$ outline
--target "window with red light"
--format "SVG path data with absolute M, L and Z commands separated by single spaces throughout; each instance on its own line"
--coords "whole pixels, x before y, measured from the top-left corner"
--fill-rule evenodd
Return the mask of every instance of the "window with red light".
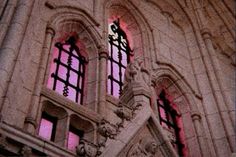
M 158 110 L 160 122 L 161 126 L 166 130 L 171 137 L 171 142 L 173 146 L 177 151 L 180 156 L 184 156 L 184 148 L 185 146 L 182 141 L 181 132 L 181 128 L 179 123 L 180 115 L 177 110 L 174 106 L 168 99 L 164 90 L 162 90 L 157 100 Z
M 113 21 L 114 22 L 109 25 L 109 38 L 108 36 L 109 44 L 109 48 L 108 67 L 108 79 L 107 88 L 108 94 L 112 95 L 116 97 L 119 97 L 121 93 L 123 84 L 124 75 L 127 64 L 130 62 L 131 49 L 130 48 L 129 42 L 126 35 L 125 31 L 122 30 L 120 26 L 120 22 L 118 18 L 117 20 Z
M 52 89 L 62 95 L 66 97 L 75 102 L 82 104 L 83 101 L 84 89 L 85 70 L 87 62 L 84 56 L 81 54 L 80 49 L 76 44 L 76 37 L 72 36 L 70 36 L 66 41 L 62 42 L 57 42 L 54 49 L 53 54 L 53 63 L 51 64 L 50 73 L 51 75 L 48 81 L 48 87 Z
M 57 118 L 50 115 L 45 112 L 42 113 L 42 114 L 39 130 L 39 136 L 43 137 L 45 139 L 53 141 L 55 140 L 56 127 L 57 123 Z
M 76 148 L 79 144 L 81 138 L 83 137 L 84 133 L 84 132 L 78 129 L 77 129 L 74 127 L 70 125 L 68 137 L 68 143 L 67 145 L 68 149 L 73 150 L 71 151 L 76 151 Z

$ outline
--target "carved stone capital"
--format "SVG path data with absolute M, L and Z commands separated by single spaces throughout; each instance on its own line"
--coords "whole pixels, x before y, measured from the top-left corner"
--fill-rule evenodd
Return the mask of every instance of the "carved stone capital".
M 54 28 L 50 25 L 48 25 L 46 29 L 46 34 L 52 34 L 50 35 L 55 36 L 55 32 Z
M 80 139 L 80 143 L 76 148 L 76 152 L 78 156 L 83 157 L 95 157 L 101 154 L 100 150 L 99 152 L 99 147 L 96 145 L 83 139 L 81 141 Z
M 111 124 L 107 121 L 103 119 L 99 125 L 98 130 L 99 133 L 106 138 L 114 139 L 118 132 L 118 126 Z
M 108 52 L 108 51 L 104 45 L 103 45 L 99 47 L 99 59 L 102 59 L 103 58 L 107 60 L 109 55 Z
M 198 113 L 195 112 L 191 114 L 191 117 L 193 121 L 198 120 L 198 121 L 201 120 L 201 115 Z
M 34 126 L 35 129 L 36 127 L 36 122 L 34 118 L 30 117 L 27 116 L 25 119 L 25 123 L 26 123 L 30 124 Z
M 212 35 L 209 29 L 208 28 L 204 28 L 202 29 L 201 30 L 201 34 L 204 40 L 209 39 L 211 39 Z

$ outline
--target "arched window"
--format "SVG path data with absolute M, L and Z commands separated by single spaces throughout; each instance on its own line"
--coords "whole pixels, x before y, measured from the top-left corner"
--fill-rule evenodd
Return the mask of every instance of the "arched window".
M 112 95 L 116 97 L 119 97 L 122 90 L 124 75 L 127 64 L 130 62 L 130 53 L 131 51 L 128 39 L 127 38 L 126 33 L 121 28 L 119 19 L 116 20 L 112 22 L 109 26 L 109 38 L 108 36 L 109 42 L 109 48 L 108 67 L 108 86 L 107 84 L 108 90 L 108 94 Z
M 55 48 L 53 52 L 53 63 L 51 64 L 50 73 L 51 75 L 48 81 L 48 87 L 56 91 L 60 94 L 70 99 L 75 102 L 82 104 L 83 101 L 84 89 L 85 70 L 87 61 L 86 61 L 85 57 L 81 54 L 80 49 L 76 44 L 76 37 L 74 36 L 70 36 L 67 40 L 62 42 L 58 42 L 55 44 Z
M 180 156 L 184 156 L 184 149 L 183 149 L 185 146 L 182 141 L 181 132 L 180 118 L 180 114 L 178 112 L 176 105 L 170 102 L 168 99 L 164 90 L 162 90 L 158 97 L 157 102 L 158 111 L 159 115 L 160 123 L 163 128 L 171 139 L 171 142 L 173 146 L 177 151 Z

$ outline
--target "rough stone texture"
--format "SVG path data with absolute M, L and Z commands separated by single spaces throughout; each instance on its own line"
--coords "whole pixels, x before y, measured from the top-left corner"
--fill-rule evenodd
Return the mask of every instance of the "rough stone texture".
M 235 69 L 236 65 L 235 30 L 235 0 L 212 0 L 204 1 L 194 0 L 190 1 L 176 0 L 68 0 L 3 0 L 0 4 L 0 147 L 0 156 L 41 156 L 45 155 L 54 156 L 76 156 L 76 152 L 67 149 L 68 134 L 69 126 L 73 125 L 78 129 L 85 131 L 84 139 L 92 146 L 97 155 L 108 157 L 113 156 L 159 156 L 168 157 L 177 155 L 159 122 L 156 100 L 162 89 L 169 93 L 169 100 L 177 106 L 183 123 L 184 140 L 187 146 L 187 155 L 193 157 L 224 157 L 235 156 L 236 151 L 235 136 L 235 122 L 236 80 Z M 75 103 L 52 90 L 47 88 L 47 81 L 50 76 L 49 71 L 52 60 L 52 50 L 55 43 L 63 38 L 65 33 L 76 32 L 81 43 L 81 50 L 86 52 L 86 56 L 89 61 L 86 71 L 84 103 L 80 105 Z M 143 60 L 143 69 L 147 69 L 151 81 L 147 86 L 145 81 L 129 81 L 120 99 L 106 94 L 108 41 L 108 20 L 118 18 L 123 22 L 134 54 L 132 60 L 139 57 Z M 46 140 L 38 136 L 39 127 L 42 111 L 46 111 L 60 119 L 56 131 L 56 142 Z M 103 118 L 117 129 L 117 135 L 112 139 L 102 136 L 97 130 Z M 119 107 L 123 105 L 133 115 L 127 119 L 121 119 L 115 112 Z M 153 143 L 149 138 L 155 139 L 158 148 L 154 154 L 142 144 Z M 142 105 L 141 110 L 136 106 Z M 147 137 L 148 141 L 141 141 Z

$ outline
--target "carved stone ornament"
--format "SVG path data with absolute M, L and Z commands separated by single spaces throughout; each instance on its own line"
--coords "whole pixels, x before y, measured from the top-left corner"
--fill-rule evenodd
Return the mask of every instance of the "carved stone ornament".
M 28 146 L 23 146 L 20 151 L 20 154 L 24 157 L 31 157 L 32 155 L 32 149 Z
M 81 143 L 76 147 L 76 152 L 79 157 L 95 157 L 100 155 L 102 153 L 99 151 L 99 147 L 94 144 L 83 139 L 79 142 Z
M 131 108 L 125 105 L 120 102 L 117 110 L 114 111 L 115 114 L 120 118 L 121 118 L 122 122 L 118 124 L 118 127 L 123 127 L 124 120 L 129 121 L 134 117 L 136 109 L 137 111 L 139 107 L 143 105 L 139 104 L 138 104 Z
M 175 137 L 174 133 L 173 133 L 169 130 L 165 128 L 163 128 L 164 132 L 169 140 L 171 142 L 175 142 L 176 141 L 176 137 Z
M 143 138 L 137 143 L 133 145 L 130 149 L 127 154 L 127 157 L 153 157 L 156 153 L 158 150 L 158 146 L 155 140 L 149 137 L 144 137 L 146 138 Z
M 127 67 L 126 68 L 124 79 L 124 86 L 126 86 L 130 83 L 134 82 L 139 83 L 146 86 L 147 87 L 149 87 L 151 84 L 150 74 L 148 70 L 143 66 L 143 62 L 141 58 L 139 57 L 137 57 L 133 62 L 129 63 Z
M 111 124 L 107 121 L 103 119 L 99 125 L 98 130 L 99 133 L 103 136 L 107 138 L 114 139 L 118 132 L 118 127 L 115 125 Z

